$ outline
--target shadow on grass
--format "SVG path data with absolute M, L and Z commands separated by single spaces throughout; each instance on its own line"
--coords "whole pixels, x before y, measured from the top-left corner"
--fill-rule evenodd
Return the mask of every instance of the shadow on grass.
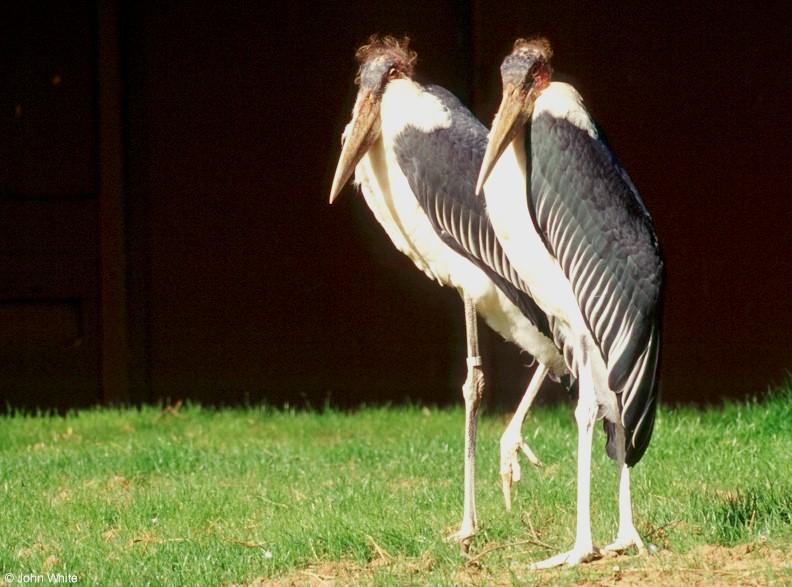
M 733 545 L 739 542 L 753 539 L 766 540 L 770 533 L 792 524 L 792 488 L 788 486 L 772 486 L 761 488 L 740 489 L 722 492 L 708 492 L 700 496 L 698 506 L 703 518 L 705 533 L 708 539 L 723 545 Z

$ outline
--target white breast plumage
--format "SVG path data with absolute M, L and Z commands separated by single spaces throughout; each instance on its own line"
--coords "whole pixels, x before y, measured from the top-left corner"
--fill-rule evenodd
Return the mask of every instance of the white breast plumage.
M 535 229 L 529 212 L 526 191 L 517 186 L 526 186 L 526 156 L 524 146 L 524 131 L 521 130 L 499 159 L 490 175 L 484 190 L 490 220 L 507 255 L 517 271 L 521 276 L 541 275 L 542 279 L 531 279 L 527 281 L 532 297 L 545 313 L 554 316 L 579 317 L 579 325 L 584 326 L 573 292 L 558 263 L 550 254 Z

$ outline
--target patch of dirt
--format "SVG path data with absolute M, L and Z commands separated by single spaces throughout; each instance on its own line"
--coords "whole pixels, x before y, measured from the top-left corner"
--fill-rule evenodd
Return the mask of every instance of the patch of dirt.
M 792 580 L 792 555 L 781 550 L 768 548 L 760 545 L 749 544 L 732 547 L 704 545 L 682 556 L 664 550 L 650 557 L 625 556 L 616 558 L 604 558 L 590 564 L 591 575 L 574 584 L 607 587 L 626 587 L 680 585 L 687 587 L 715 587 L 786 585 Z M 563 571 L 556 571 L 555 582 L 548 575 L 548 585 L 555 584 Z
M 375 583 L 375 570 L 384 569 L 390 577 L 396 577 L 406 584 L 424 584 L 423 576 L 428 570 L 422 560 L 417 561 L 399 561 L 387 562 L 377 561 L 366 566 L 362 566 L 352 562 L 326 562 L 312 565 L 278 578 L 269 578 L 261 577 L 248 584 L 232 585 L 228 587 L 345 587 L 351 585 L 369 585 Z M 461 566 L 454 574 L 452 584 L 463 586 L 500 584 L 487 573 L 478 568 Z
M 260 577 L 247 584 L 233 584 L 228 587 L 338 587 L 350 585 L 368 584 L 373 583 L 375 572 L 386 568 L 389 574 L 416 581 L 420 580 L 421 574 L 430 571 L 435 563 L 427 552 L 421 559 L 395 559 L 369 536 L 377 556 L 366 565 L 361 565 L 352 561 L 324 561 L 312 564 L 302 569 L 293 571 L 284 576 L 273 578 Z
M 278 578 L 271 579 L 264 577 L 260 577 L 247 584 L 233 584 L 228 587 L 314 587 L 328 587 L 357 584 L 363 581 L 370 582 L 373 574 L 369 569 L 348 561 L 340 562 L 326 562 L 309 565 L 308 567 Z
M 451 572 L 453 584 L 462 586 L 483 585 L 501 586 L 512 585 L 516 581 L 539 586 L 575 585 L 609 587 L 667 586 L 702 587 L 763 586 L 792 584 L 792 553 L 760 544 L 750 544 L 733 547 L 706 545 L 681 556 L 665 550 L 648 558 L 631 555 L 603 559 L 572 569 L 565 568 L 543 571 L 529 571 L 522 561 L 514 561 L 510 564 L 487 564 L 486 559 L 467 565 L 460 561 L 459 567 Z M 394 559 L 384 552 L 365 566 L 351 561 L 330 562 L 323 561 L 275 578 L 260 577 L 247 584 L 234 584 L 228 587 L 337 587 L 349 585 L 365 585 L 373 583 L 377 571 L 386 571 L 388 575 L 410 584 L 419 584 L 435 563 L 428 555 L 420 559 Z

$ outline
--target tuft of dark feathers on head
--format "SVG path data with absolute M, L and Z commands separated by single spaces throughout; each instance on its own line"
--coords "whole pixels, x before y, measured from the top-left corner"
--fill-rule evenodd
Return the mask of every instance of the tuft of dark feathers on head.
M 361 65 L 356 76 L 355 83 L 359 84 L 360 80 L 360 75 L 364 65 L 370 60 L 383 55 L 388 55 L 394 59 L 398 72 L 407 77 L 411 77 L 417 60 L 417 53 L 409 48 L 410 39 L 407 35 L 400 39 L 388 35 L 381 37 L 375 34 L 369 37 L 368 43 L 360 47 L 356 52 L 355 56 L 357 60 Z
M 513 48 L 512 54 L 519 53 L 526 53 L 541 57 L 545 62 L 549 62 L 553 54 L 553 53 L 550 43 L 546 38 L 540 36 L 536 36 L 528 39 L 520 38 L 515 41 Z

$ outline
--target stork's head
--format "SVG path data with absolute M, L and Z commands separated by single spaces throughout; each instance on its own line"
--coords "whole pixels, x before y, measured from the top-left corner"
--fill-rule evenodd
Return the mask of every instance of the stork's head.
M 549 62 L 552 52 L 549 42 L 543 38 L 534 38 L 529 40 L 519 39 L 515 42 L 512 52 L 504 60 L 501 66 L 501 74 L 503 87 L 501 104 L 493 122 L 475 193 L 479 194 L 493 167 L 520 127 L 525 124 L 532 114 L 535 102 L 540 93 L 549 85 L 552 73 Z
M 389 82 L 394 79 L 411 77 L 417 54 L 409 49 L 409 37 L 398 40 L 390 36 L 380 38 L 375 35 L 369 38 L 369 43 L 359 48 L 355 55 L 360 64 L 355 83 L 360 85 L 353 111 L 352 119 L 344 133 L 342 150 L 334 177 L 330 195 L 331 205 L 352 174 L 357 164 L 380 135 L 380 106 L 382 97 Z

